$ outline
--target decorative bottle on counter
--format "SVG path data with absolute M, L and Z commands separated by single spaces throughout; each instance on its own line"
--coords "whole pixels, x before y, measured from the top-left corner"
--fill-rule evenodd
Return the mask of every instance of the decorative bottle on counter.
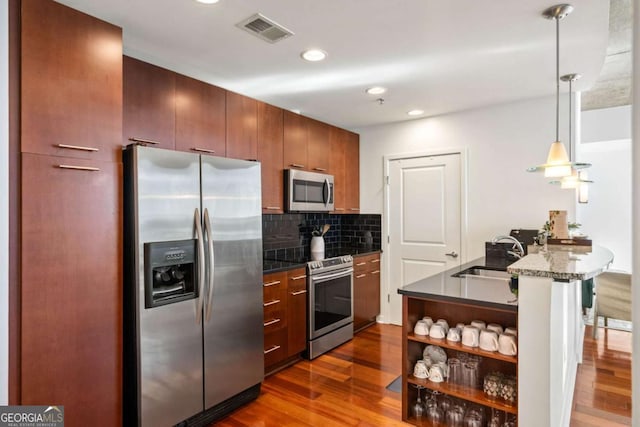
M 325 244 L 323 236 L 312 236 L 311 241 L 310 247 L 311 253 L 311 260 L 321 260 L 325 258 Z

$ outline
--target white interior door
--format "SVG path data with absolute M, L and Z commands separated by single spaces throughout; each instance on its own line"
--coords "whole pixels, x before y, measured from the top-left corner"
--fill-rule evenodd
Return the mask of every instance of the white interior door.
M 461 193 L 460 154 L 441 155 L 391 160 L 389 164 L 389 223 L 389 263 L 390 322 L 399 326 L 402 322 L 402 301 L 397 289 L 421 279 L 460 264 L 461 238 Z

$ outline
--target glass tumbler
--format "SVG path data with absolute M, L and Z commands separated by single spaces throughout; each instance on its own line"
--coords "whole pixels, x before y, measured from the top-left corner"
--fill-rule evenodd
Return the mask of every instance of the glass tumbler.
M 456 358 L 450 358 L 448 361 L 449 371 L 448 383 L 452 384 L 456 384 L 458 385 L 462 384 L 462 365 L 460 359 Z
M 502 380 L 500 391 L 500 396 L 505 402 L 509 406 L 515 405 L 517 398 L 517 385 L 515 377 L 507 377 Z
M 486 396 L 490 400 L 496 400 L 500 397 L 501 393 L 502 375 L 496 372 L 485 375 L 483 383 L 483 390 Z

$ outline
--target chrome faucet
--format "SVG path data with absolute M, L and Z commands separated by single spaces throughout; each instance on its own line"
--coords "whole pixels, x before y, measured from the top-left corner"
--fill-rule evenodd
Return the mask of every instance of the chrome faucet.
M 492 245 L 502 240 L 511 240 L 514 244 L 511 250 L 506 253 L 519 259 L 523 257 L 525 253 L 524 249 L 521 243 L 517 239 L 512 236 L 501 235 L 494 237 L 491 241 Z

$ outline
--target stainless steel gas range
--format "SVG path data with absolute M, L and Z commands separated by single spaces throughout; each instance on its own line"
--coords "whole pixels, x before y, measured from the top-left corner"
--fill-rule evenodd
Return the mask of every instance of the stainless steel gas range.
M 309 309 L 308 324 L 308 340 L 306 357 L 312 359 L 352 339 L 353 335 L 353 261 L 351 254 L 307 263 L 308 279 L 308 305 Z

